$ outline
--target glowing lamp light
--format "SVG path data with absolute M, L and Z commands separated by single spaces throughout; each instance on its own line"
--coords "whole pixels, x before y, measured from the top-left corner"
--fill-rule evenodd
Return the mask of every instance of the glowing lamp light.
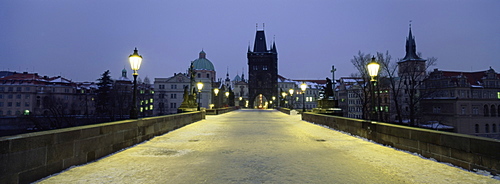
M 225 96 L 228 97 L 229 96 L 229 92 L 225 92 Z
M 367 66 L 368 71 L 370 78 L 371 76 L 371 81 L 375 81 L 375 78 L 378 74 L 378 70 L 379 72 L 380 65 L 376 62 L 374 57 L 373 56 L 371 61 Z
M 203 83 L 201 81 L 197 83 L 197 87 L 199 92 L 201 92 L 201 91 L 203 87 Z
M 214 89 L 215 96 L 217 96 L 219 92 L 219 89 L 217 88 Z
M 294 89 L 289 89 L 290 96 L 291 95 L 293 95 L 294 91 Z
M 142 61 L 142 56 L 138 54 L 138 51 L 136 47 L 133 54 L 129 56 L 129 60 L 131 67 L 131 68 L 134 72 L 133 76 L 134 75 L 137 75 L 137 72 L 140 68 Z
M 304 91 L 305 93 L 305 91 L 307 88 L 307 84 L 306 83 L 302 83 L 300 87 L 303 93 Z

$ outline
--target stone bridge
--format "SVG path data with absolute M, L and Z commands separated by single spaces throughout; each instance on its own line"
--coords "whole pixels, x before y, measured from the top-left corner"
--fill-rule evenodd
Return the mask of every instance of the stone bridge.
M 36 135 L 24 135 L 0 138 L 1 170 L 0 183 L 29 183 L 37 180 L 41 183 L 500 183 L 497 179 L 465 170 L 481 169 L 489 171 L 494 174 L 498 173 L 500 141 L 443 132 L 432 131 L 353 119 L 307 113 L 300 115 L 290 115 L 274 110 L 239 110 L 219 115 L 205 116 L 203 112 L 198 112 L 126 121 L 40 133 Z M 49 177 L 46 176 L 67 168 L 69 169 Z M 435 161 L 454 163 L 457 167 Z M 106 156 L 108 152 L 116 152 L 112 155 Z

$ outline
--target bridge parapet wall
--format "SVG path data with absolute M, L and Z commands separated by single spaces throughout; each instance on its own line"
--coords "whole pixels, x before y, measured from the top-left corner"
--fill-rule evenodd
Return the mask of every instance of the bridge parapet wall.
M 206 109 L 206 114 L 209 115 L 217 115 L 222 114 L 233 111 L 237 109 L 236 107 L 225 107 L 221 108 L 211 109 Z
M 485 170 L 497 175 L 500 174 L 500 142 L 499 140 L 454 133 L 431 130 L 370 121 L 357 119 L 311 113 L 307 113 L 302 114 L 302 120 L 323 125 L 358 136 L 366 138 L 375 142 L 394 147 L 403 150 L 416 153 L 428 158 L 433 158 L 441 162 L 450 163 L 468 170 L 474 170 L 476 169 Z
M 29 183 L 50 175 L 59 172 L 72 166 L 84 164 L 121 150 L 160 135 L 205 118 L 205 112 L 197 112 L 186 113 L 146 118 L 135 120 L 128 120 L 61 129 L 24 134 L 12 136 L 0 137 L 0 183 Z
M 280 107 L 278 108 L 277 109 L 277 110 L 283 113 L 290 115 L 290 113 L 291 109 Z

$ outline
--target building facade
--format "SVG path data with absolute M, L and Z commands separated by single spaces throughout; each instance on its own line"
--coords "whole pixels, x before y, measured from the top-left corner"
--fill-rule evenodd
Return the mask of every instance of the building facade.
M 190 94 L 194 91 L 197 95 L 201 107 L 207 108 L 211 108 L 211 104 L 213 104 L 213 89 L 215 85 L 216 73 L 215 68 L 212 62 L 206 58 L 206 54 L 203 50 L 199 53 L 199 57 L 191 62 L 194 73 L 194 80 L 191 82 L 191 73 L 176 73 L 172 76 L 167 78 L 154 78 L 154 84 L 155 92 L 154 99 L 154 103 L 156 107 L 154 110 L 154 115 L 164 115 L 177 113 L 177 110 L 183 102 L 183 98 L 185 87 Z M 204 84 L 200 94 L 198 92 L 197 85 L 198 81 Z
M 422 93 L 430 93 L 432 95 L 422 100 L 421 105 L 425 119 L 424 123 L 429 125 L 434 124 L 441 124 L 451 126 L 454 132 L 478 136 L 500 139 L 500 74 L 491 68 L 489 70 L 474 72 L 466 72 L 444 71 L 435 69 L 424 82 L 425 86 Z

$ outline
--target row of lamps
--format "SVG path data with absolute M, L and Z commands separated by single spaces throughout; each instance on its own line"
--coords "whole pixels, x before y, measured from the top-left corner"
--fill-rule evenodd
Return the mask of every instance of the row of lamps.
M 130 119 L 138 119 L 137 100 L 137 81 L 138 71 L 142 63 L 142 56 L 138 54 L 137 48 L 135 48 L 134 53 L 129 56 L 129 60 L 131 68 L 133 71 L 133 79 L 134 77 L 133 86 L 133 94 L 132 107 L 130 113 Z M 375 79 L 378 75 L 379 70 L 381 66 L 375 61 L 375 57 L 373 56 L 370 63 L 367 64 L 368 73 L 371 78 L 370 82 L 372 83 L 371 98 L 372 110 L 371 119 L 375 121 L 375 97 L 374 93 L 377 80 Z M 303 112 L 305 112 L 305 92 L 307 88 L 307 83 L 302 83 L 300 87 L 302 91 L 303 99 Z M 197 84 L 198 92 L 199 96 L 203 87 L 203 84 L 200 80 Z M 294 89 L 289 89 L 290 99 L 292 99 Z M 198 96 L 198 112 L 200 109 L 201 100 Z M 215 87 L 214 92 L 217 97 L 219 89 Z M 228 98 L 230 92 L 225 92 L 225 96 Z M 282 96 L 286 97 L 287 94 L 283 91 Z

